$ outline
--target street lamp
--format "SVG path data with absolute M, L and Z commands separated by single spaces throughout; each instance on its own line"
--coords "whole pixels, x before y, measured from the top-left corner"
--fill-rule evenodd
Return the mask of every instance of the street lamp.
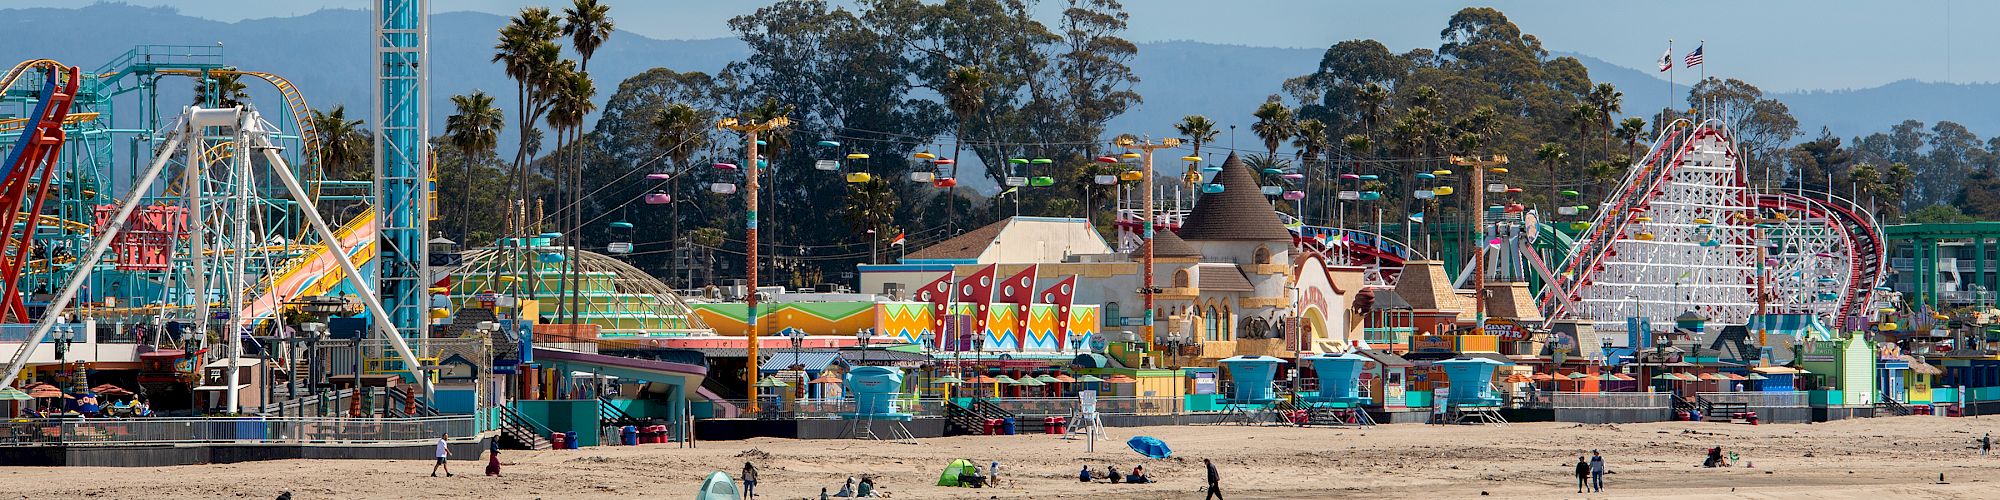
M 72 326 L 65 326 L 55 331 L 52 335 L 54 339 L 56 357 L 59 368 L 59 375 L 65 382 L 69 380 L 69 367 L 66 360 L 66 353 L 70 345 L 77 340 L 77 333 Z

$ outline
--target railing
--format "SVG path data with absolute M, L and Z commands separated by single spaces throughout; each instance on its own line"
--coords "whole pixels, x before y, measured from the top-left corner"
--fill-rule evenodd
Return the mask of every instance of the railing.
M 472 416 L 454 416 L 404 419 L 370 419 L 295 417 L 271 418 L 205 418 L 75 419 L 34 419 L 0 423 L 0 445 L 106 445 L 206 443 L 271 444 L 338 443 L 427 443 L 444 434 L 453 440 L 475 439 L 478 435 Z
M 978 398 L 979 402 L 1020 417 L 1066 416 L 1079 407 L 1079 400 L 1074 397 Z M 799 399 L 788 405 L 765 400 L 762 410 L 776 418 L 823 419 L 839 418 L 841 414 L 855 412 L 855 402 L 851 399 Z M 1165 415 L 1187 413 L 1181 397 L 1105 397 L 1098 400 L 1097 409 L 1102 415 Z M 896 411 L 919 417 L 943 417 L 947 415 L 946 400 L 931 398 L 915 399 L 897 399 L 895 403 Z M 747 400 L 729 400 L 740 406 L 747 404 Z
M 1521 405 L 1526 408 L 1543 409 L 1638 409 L 1667 408 L 1671 406 L 1671 395 L 1664 393 L 1630 393 L 1608 392 L 1587 393 L 1573 392 L 1538 392 L 1530 395 Z
M 1742 392 L 1704 392 L 1698 393 L 1698 397 L 1713 403 L 1739 403 L 1754 407 L 1808 407 L 1808 393 L 1800 391 L 1744 391 Z

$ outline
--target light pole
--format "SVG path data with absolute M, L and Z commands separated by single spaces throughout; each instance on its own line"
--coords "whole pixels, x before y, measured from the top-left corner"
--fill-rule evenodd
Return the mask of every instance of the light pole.
M 58 362 L 59 370 L 58 375 L 66 383 L 73 381 L 69 375 L 69 368 L 66 358 L 67 351 L 72 343 L 76 340 L 77 334 L 72 328 L 67 326 L 55 331 L 52 335 L 54 339 L 56 357 Z M 63 390 L 68 391 L 67 386 Z
M 1128 149 L 1138 149 L 1143 151 L 1142 172 L 1142 213 L 1144 217 L 1142 225 L 1142 246 L 1144 250 L 1143 269 L 1143 287 L 1140 291 L 1144 297 L 1144 307 L 1143 338 L 1146 350 L 1151 352 L 1155 336 L 1155 319 L 1154 304 L 1155 296 L 1159 291 L 1154 284 L 1154 250 L 1153 241 L 1155 221 L 1153 183 L 1153 152 L 1158 149 L 1177 147 L 1181 141 L 1177 138 L 1166 138 L 1157 143 L 1146 141 L 1142 142 L 1128 134 L 1116 140 L 1116 145 Z
M 720 129 L 732 130 L 744 133 L 747 146 L 747 159 L 743 167 L 746 174 L 745 192 L 746 210 L 746 251 L 748 292 L 746 298 L 747 314 L 747 355 L 746 386 L 750 394 L 756 394 L 756 383 L 759 377 L 758 366 L 759 335 L 758 322 L 758 242 L 759 170 L 758 133 L 788 127 L 789 119 L 783 115 L 761 121 L 745 118 L 730 117 L 722 119 L 716 126 Z M 748 403 L 747 412 L 755 416 L 759 409 L 759 401 L 753 396 Z

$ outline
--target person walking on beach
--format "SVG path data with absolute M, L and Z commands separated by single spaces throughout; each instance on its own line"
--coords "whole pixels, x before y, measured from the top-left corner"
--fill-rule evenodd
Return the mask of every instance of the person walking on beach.
M 485 470 L 487 476 L 501 476 L 501 465 L 498 457 L 500 450 L 497 439 L 489 442 L 489 460 Z
M 445 434 L 440 434 L 435 443 L 435 455 L 436 459 L 431 476 L 436 477 L 438 471 L 441 467 L 445 472 L 446 477 L 452 477 L 452 473 L 449 470 L 447 460 L 449 456 L 449 449 Z
M 1589 465 L 1582 456 L 1579 456 L 1575 468 L 1575 476 L 1578 482 L 1578 493 L 1584 493 L 1586 489 L 1591 470 Z
M 743 498 L 748 499 L 755 498 L 754 489 L 758 481 L 758 472 L 750 462 L 745 462 L 741 474 L 741 479 L 743 486 Z
M 1203 499 L 1213 498 L 1217 500 L 1221 500 L 1223 497 L 1219 487 L 1219 473 L 1216 467 L 1210 459 L 1203 459 L 1207 473 L 1207 493 Z
M 1605 470 L 1605 465 L 1603 459 L 1597 450 L 1592 450 L 1589 463 L 1590 467 L 1591 485 L 1592 492 L 1601 492 L 1603 485 L 1603 477 Z
M 1992 442 L 1990 433 L 1986 433 L 1980 440 L 1980 447 L 1981 455 L 1984 456 L 1988 455 L 1991 449 Z

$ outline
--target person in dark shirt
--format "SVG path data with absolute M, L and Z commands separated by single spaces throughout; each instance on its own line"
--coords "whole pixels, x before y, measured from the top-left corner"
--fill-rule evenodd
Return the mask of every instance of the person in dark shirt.
M 1578 492 L 1583 494 L 1586 490 L 1587 484 L 1591 470 L 1589 464 L 1584 457 L 1579 456 L 1575 466 L 1575 476 L 1577 480 Z
M 1219 500 L 1223 498 L 1222 494 L 1219 487 L 1219 473 L 1216 467 L 1211 460 L 1205 458 L 1203 461 L 1206 467 L 1207 477 L 1207 493 L 1204 498 L 1213 498 Z

